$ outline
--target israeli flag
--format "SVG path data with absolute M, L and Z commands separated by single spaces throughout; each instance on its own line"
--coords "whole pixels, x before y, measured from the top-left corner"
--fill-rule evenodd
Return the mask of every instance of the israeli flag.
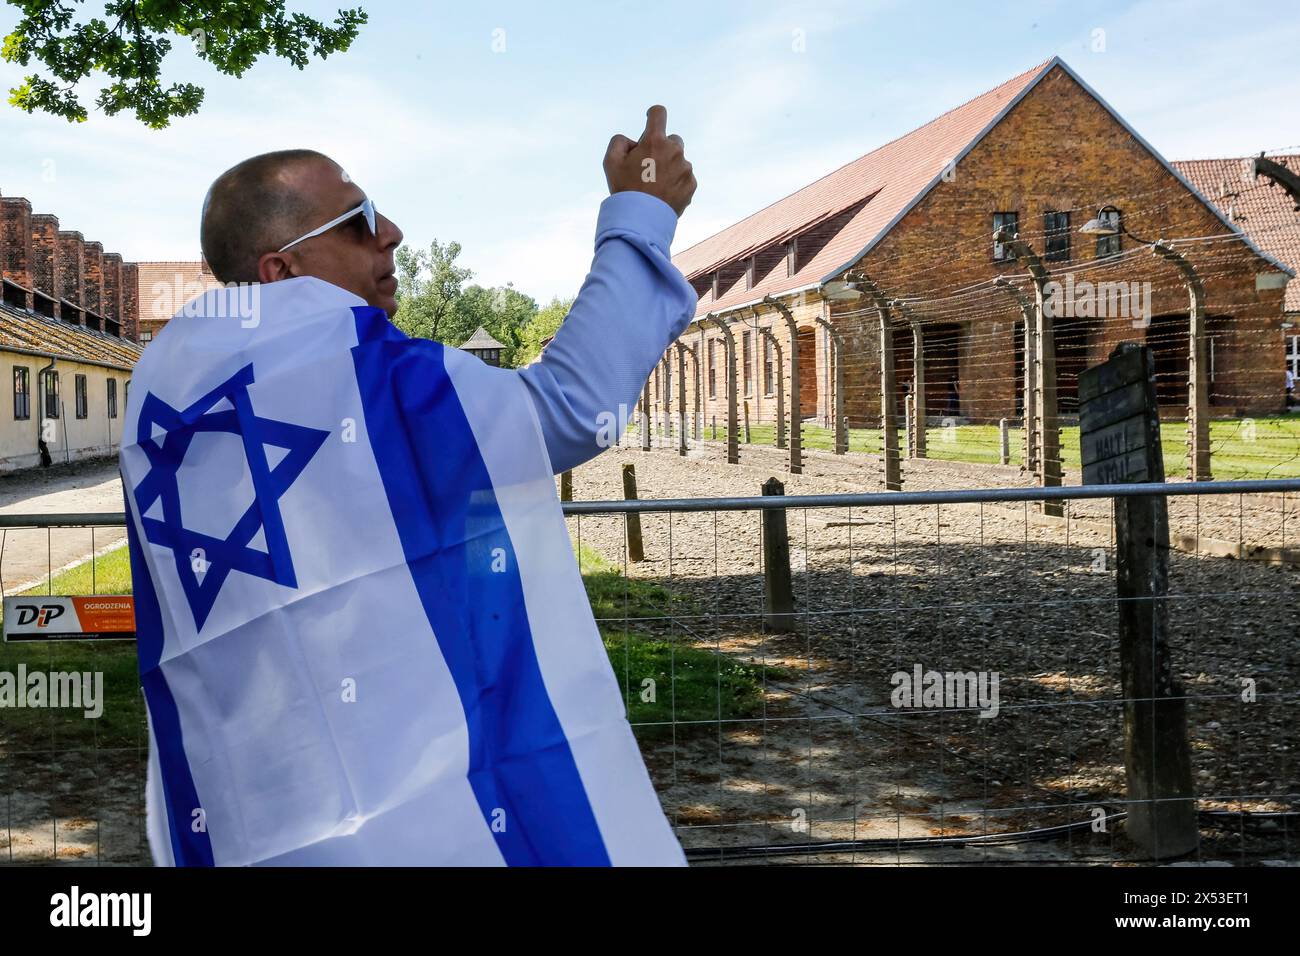
M 253 287 L 260 300 L 249 310 L 248 289 L 213 289 L 165 327 L 135 368 L 121 455 L 151 751 L 146 796 L 150 845 L 159 865 L 679 865 L 685 861 L 646 773 L 575 564 L 536 412 L 517 374 L 434 342 L 409 339 L 360 298 L 316 278 L 299 278 Z

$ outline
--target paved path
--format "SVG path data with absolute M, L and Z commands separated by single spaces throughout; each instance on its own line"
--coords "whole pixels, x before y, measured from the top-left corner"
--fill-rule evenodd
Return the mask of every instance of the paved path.
M 121 512 L 124 506 L 116 459 L 91 461 L 43 469 L 33 469 L 0 476 L 0 514 L 44 514 L 74 512 Z M 0 590 L 9 595 L 46 580 L 51 572 L 86 559 L 93 553 L 121 543 L 125 538 L 125 529 L 103 528 L 68 528 L 64 529 L 7 529 L 0 531 Z

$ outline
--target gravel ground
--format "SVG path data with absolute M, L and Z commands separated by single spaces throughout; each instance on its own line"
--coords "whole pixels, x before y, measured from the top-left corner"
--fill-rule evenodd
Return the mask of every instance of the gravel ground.
M 764 624 L 759 519 L 755 513 L 648 514 L 641 517 L 647 559 L 627 568 L 633 577 L 651 578 L 692 599 L 692 610 L 649 624 L 667 637 L 783 667 L 790 677 L 767 688 L 766 713 L 756 720 L 675 725 L 672 741 L 643 741 L 664 805 L 688 848 L 732 848 L 772 843 L 976 835 L 1067 824 L 1122 810 L 1125 792 L 1110 502 L 1096 501 L 1049 521 L 1026 504 L 799 510 L 787 516 L 798 626 L 793 634 L 771 634 Z M 1188 724 L 1201 810 L 1300 811 L 1300 786 L 1294 756 L 1300 737 L 1296 692 L 1300 575 L 1294 565 L 1209 556 L 1202 540 L 1296 549 L 1300 520 L 1294 500 L 1260 496 L 1171 503 L 1172 533 L 1199 536 L 1171 555 L 1170 636 L 1174 665 L 1189 695 Z M 766 477 L 780 476 L 788 495 L 880 490 L 878 458 L 810 452 L 803 475 L 785 475 L 785 452 L 743 445 L 741 465 L 726 465 L 722 446 L 707 443 L 683 459 L 672 450 L 614 449 L 574 473 L 575 499 L 621 498 L 621 464 L 634 462 L 641 498 L 756 495 Z M 834 859 L 841 862 L 1130 861 L 1140 856 L 1113 820 L 1102 833 L 1088 827 L 1056 840 L 1008 846 L 918 847 L 908 843 Z M 1001 707 L 995 719 L 947 709 L 899 711 L 890 703 L 891 676 L 919 665 L 927 670 L 997 672 Z M 1296 820 L 1236 817 L 1204 830 L 1200 857 L 1219 860 L 1296 859 Z M 1017 471 L 938 462 L 905 463 L 913 489 L 1023 483 Z M 626 568 L 622 516 L 569 518 L 574 537 Z M 1242 702 L 1243 679 L 1254 681 L 1257 700 Z

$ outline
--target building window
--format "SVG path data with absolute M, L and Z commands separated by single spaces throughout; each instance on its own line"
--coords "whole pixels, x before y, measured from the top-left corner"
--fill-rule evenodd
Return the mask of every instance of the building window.
M 775 346 L 770 336 L 764 336 L 764 375 L 763 379 L 765 395 L 770 396 L 774 394 L 775 386 L 775 377 L 774 373 L 775 363 Z
M 14 414 L 15 420 L 26 420 L 31 418 L 30 401 L 29 368 L 16 366 L 13 368 Z
M 45 372 L 44 381 L 44 400 L 45 406 L 44 415 L 45 419 L 59 419 L 59 373 L 54 371 Z
M 83 374 L 76 374 L 74 378 L 75 416 L 78 419 L 86 419 L 88 415 L 87 386 L 86 376 Z
M 1070 257 L 1070 216 L 1069 212 L 1049 211 L 1044 214 L 1045 256 L 1045 261 L 1068 261 Z
M 117 381 L 113 378 L 107 378 L 107 408 L 108 418 L 113 419 L 117 418 Z
M 786 263 L 787 277 L 791 277 L 795 275 L 798 267 L 797 258 L 797 239 L 791 239 L 786 245 L 786 252 L 785 259 Z
M 1018 212 L 995 212 L 993 216 L 993 231 L 995 235 L 1001 229 L 1005 228 L 1013 235 L 1018 234 Z M 1009 261 L 1015 259 L 1010 251 L 1001 243 L 995 241 L 993 245 L 993 257 L 995 261 Z
M 752 394 L 753 379 L 752 370 L 752 331 L 743 331 L 742 337 L 743 394 L 747 396 Z
M 140 334 L 140 339 L 141 343 L 148 343 L 152 340 L 153 334 L 151 331 L 142 331 Z
M 1119 210 L 1109 209 L 1101 212 L 1098 217 L 1101 222 L 1116 229 L 1116 233 L 1112 235 L 1098 235 L 1096 242 L 1096 257 L 1101 258 L 1115 256 L 1121 253 L 1122 234 L 1118 231 L 1121 225 L 1121 215 Z
M 716 347 L 719 343 L 715 338 L 708 341 L 707 355 L 708 377 L 708 397 L 711 399 L 716 398 L 716 387 L 717 383 L 716 378 Z
M 1288 344 L 1287 349 L 1287 365 L 1295 378 L 1300 379 L 1300 335 L 1291 335 L 1287 337 Z
M 655 401 L 658 401 L 660 397 L 660 366 L 656 365 L 653 378 L 653 397 Z

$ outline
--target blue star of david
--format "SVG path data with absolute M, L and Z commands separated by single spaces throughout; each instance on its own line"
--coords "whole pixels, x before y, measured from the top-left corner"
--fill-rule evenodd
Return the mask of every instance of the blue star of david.
M 235 570 L 291 588 L 298 587 L 278 503 L 329 436 L 329 432 L 255 415 L 247 389 L 255 381 L 251 363 L 183 410 L 177 410 L 150 392 L 144 397 L 137 427 L 137 444 L 147 455 L 151 468 L 133 491 L 146 540 L 173 551 L 178 576 L 194 617 L 196 629 L 201 630 L 229 574 Z M 194 436 L 202 432 L 225 432 L 241 437 L 256 496 L 225 540 L 184 528 L 177 474 Z M 265 448 L 270 445 L 287 451 L 273 469 L 269 464 Z M 248 546 L 261 529 L 268 549 L 264 552 Z M 161 499 L 162 519 L 144 516 Z M 166 434 L 154 439 L 155 424 Z M 214 411 L 214 407 L 226 401 L 230 406 Z

